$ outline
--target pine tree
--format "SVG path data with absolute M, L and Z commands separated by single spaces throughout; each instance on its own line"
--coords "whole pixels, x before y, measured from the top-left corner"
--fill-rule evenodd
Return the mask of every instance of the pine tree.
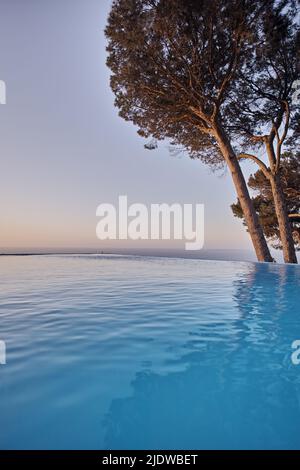
M 271 0 L 164 0 L 114 0 L 106 29 L 108 41 L 108 65 L 112 72 L 111 87 L 116 97 L 115 103 L 121 117 L 137 125 L 141 136 L 158 140 L 168 139 L 173 145 L 181 147 L 193 158 L 197 158 L 215 168 L 226 165 L 229 169 L 244 216 L 258 259 L 262 261 L 273 261 L 270 253 L 241 169 L 236 144 L 244 140 L 245 129 L 251 132 L 254 120 L 247 122 L 248 109 L 244 106 L 241 120 L 235 112 L 241 102 L 247 103 L 252 96 L 258 105 L 262 98 L 250 90 L 244 79 L 244 72 L 251 71 L 252 63 L 256 64 L 257 79 L 264 78 L 266 71 L 258 57 L 259 44 L 266 44 L 265 54 L 275 45 L 266 27 L 268 15 L 279 16 L 289 15 L 289 8 L 295 2 Z M 274 107 L 274 102 L 264 105 L 264 111 Z
M 272 244 L 274 248 L 282 250 L 282 244 L 278 221 L 276 214 L 271 186 L 269 181 L 260 169 L 254 174 L 249 177 L 248 185 L 254 193 L 253 202 L 258 215 L 266 237 Z M 300 250 L 300 152 L 296 153 L 287 152 L 282 155 L 282 160 L 281 183 L 285 197 L 287 208 L 295 249 Z M 235 216 L 244 220 L 243 213 L 238 200 L 237 203 L 232 205 L 232 210 Z

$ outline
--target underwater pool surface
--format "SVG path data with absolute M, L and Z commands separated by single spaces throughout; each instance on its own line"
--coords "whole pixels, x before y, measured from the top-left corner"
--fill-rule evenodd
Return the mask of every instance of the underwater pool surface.
M 269 265 L 241 262 L 207 261 L 126 256 L 61 255 L 57 256 L 10 256 L 0 258 L 0 339 L 6 343 L 6 365 L 0 365 L 0 449 L 294 449 L 300 449 L 300 366 L 292 363 L 292 343 L 300 338 L 300 309 L 299 304 L 300 266 Z

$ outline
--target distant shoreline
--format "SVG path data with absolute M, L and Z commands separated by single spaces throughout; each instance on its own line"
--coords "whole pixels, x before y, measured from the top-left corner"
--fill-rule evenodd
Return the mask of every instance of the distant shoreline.
M 89 255 L 98 256 L 109 256 L 118 255 L 139 256 L 152 257 L 169 258 L 190 259 L 201 260 L 224 261 L 257 262 L 254 252 L 246 249 L 204 249 L 200 251 L 188 251 L 181 249 L 134 249 L 127 248 L 129 249 L 113 249 L 109 250 L 89 249 L 82 250 L 78 249 L 69 250 L 65 249 L 58 250 L 44 249 L 40 251 L 35 250 L 31 251 L 21 250 L 7 250 L 3 249 L 0 253 L 0 258 L 9 257 L 50 256 L 85 256 Z M 282 253 L 274 250 L 272 253 L 278 264 L 283 264 L 282 257 Z M 299 252 L 298 259 L 300 261 Z
M 124 254 L 134 254 L 146 256 L 149 255 L 151 256 L 156 255 L 160 256 L 164 255 L 168 256 L 171 254 L 178 256 L 179 255 L 184 255 L 188 257 L 198 258 L 203 254 L 214 253 L 223 254 L 228 253 L 249 255 L 255 257 L 255 255 L 251 250 L 243 249 L 237 249 L 231 248 L 226 249 L 219 248 L 221 249 L 205 249 L 194 251 L 189 251 L 182 249 L 164 249 L 160 248 L 156 249 L 151 248 L 147 249 L 139 248 L 141 249 L 128 248 L 120 249 L 102 249 L 104 250 L 94 249 L 88 249 L 84 250 L 76 249 L 72 250 L 64 249 L 53 250 L 49 249 L 45 249 L 29 251 L 23 250 L 8 250 L 4 249 L 0 252 L 0 256 L 26 256 L 49 255 L 101 255 Z

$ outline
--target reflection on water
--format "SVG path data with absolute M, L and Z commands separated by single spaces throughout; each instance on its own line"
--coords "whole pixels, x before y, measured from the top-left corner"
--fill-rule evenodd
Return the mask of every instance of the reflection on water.
M 1 417 L 0 448 L 68 448 L 147 449 L 248 448 L 300 448 L 300 368 L 291 363 L 291 343 L 300 337 L 300 313 L 296 298 L 299 291 L 300 267 L 236 263 L 128 257 L 59 256 L 61 257 L 8 258 L 0 260 L 0 271 L 3 275 L 0 299 L 0 339 L 6 341 L 8 353 L 6 366 L 0 368 L 0 411 Z
M 132 383 L 133 393 L 129 398 L 113 400 L 106 418 L 106 448 L 129 448 L 137 444 L 142 449 L 146 442 L 149 447 L 174 448 L 299 448 L 300 398 L 300 371 L 291 366 L 290 359 L 291 351 L 290 346 L 300 325 L 296 307 L 296 298 L 300 283 L 299 270 L 285 267 L 252 265 L 244 277 L 234 282 L 235 289 L 233 300 L 240 313 L 240 317 L 227 321 L 223 332 L 234 332 L 233 340 L 203 345 L 203 328 L 192 331 L 186 345 L 188 351 L 193 345 L 196 350 L 179 357 L 176 362 L 186 364 L 186 370 L 165 375 L 145 370 L 137 373 Z M 196 336 L 199 343 L 192 343 Z

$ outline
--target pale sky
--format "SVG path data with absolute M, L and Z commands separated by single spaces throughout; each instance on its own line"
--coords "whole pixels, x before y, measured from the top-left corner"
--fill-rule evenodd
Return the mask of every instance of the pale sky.
M 0 79 L 5 81 L 7 89 L 7 105 L 0 105 L 0 142 L 1 160 L 0 183 L 1 192 L 0 205 L 1 224 L 0 249 L 83 248 L 100 248 L 104 245 L 96 237 L 96 208 L 101 203 L 116 203 L 119 195 L 127 195 L 130 203 L 205 203 L 205 248 L 252 248 L 243 224 L 232 216 L 230 204 L 236 200 L 230 175 L 212 174 L 207 166 L 185 156 L 175 157 L 170 155 L 167 142 L 161 144 L 157 151 L 151 152 L 144 149 L 144 142 L 137 134 L 133 125 L 122 120 L 113 104 L 113 96 L 109 87 L 109 71 L 106 67 L 105 37 L 103 32 L 111 0 L 0 0 Z M 123 242 L 111 242 L 106 245 L 116 247 L 126 246 Z M 130 246 L 145 247 L 147 243 L 136 242 Z

